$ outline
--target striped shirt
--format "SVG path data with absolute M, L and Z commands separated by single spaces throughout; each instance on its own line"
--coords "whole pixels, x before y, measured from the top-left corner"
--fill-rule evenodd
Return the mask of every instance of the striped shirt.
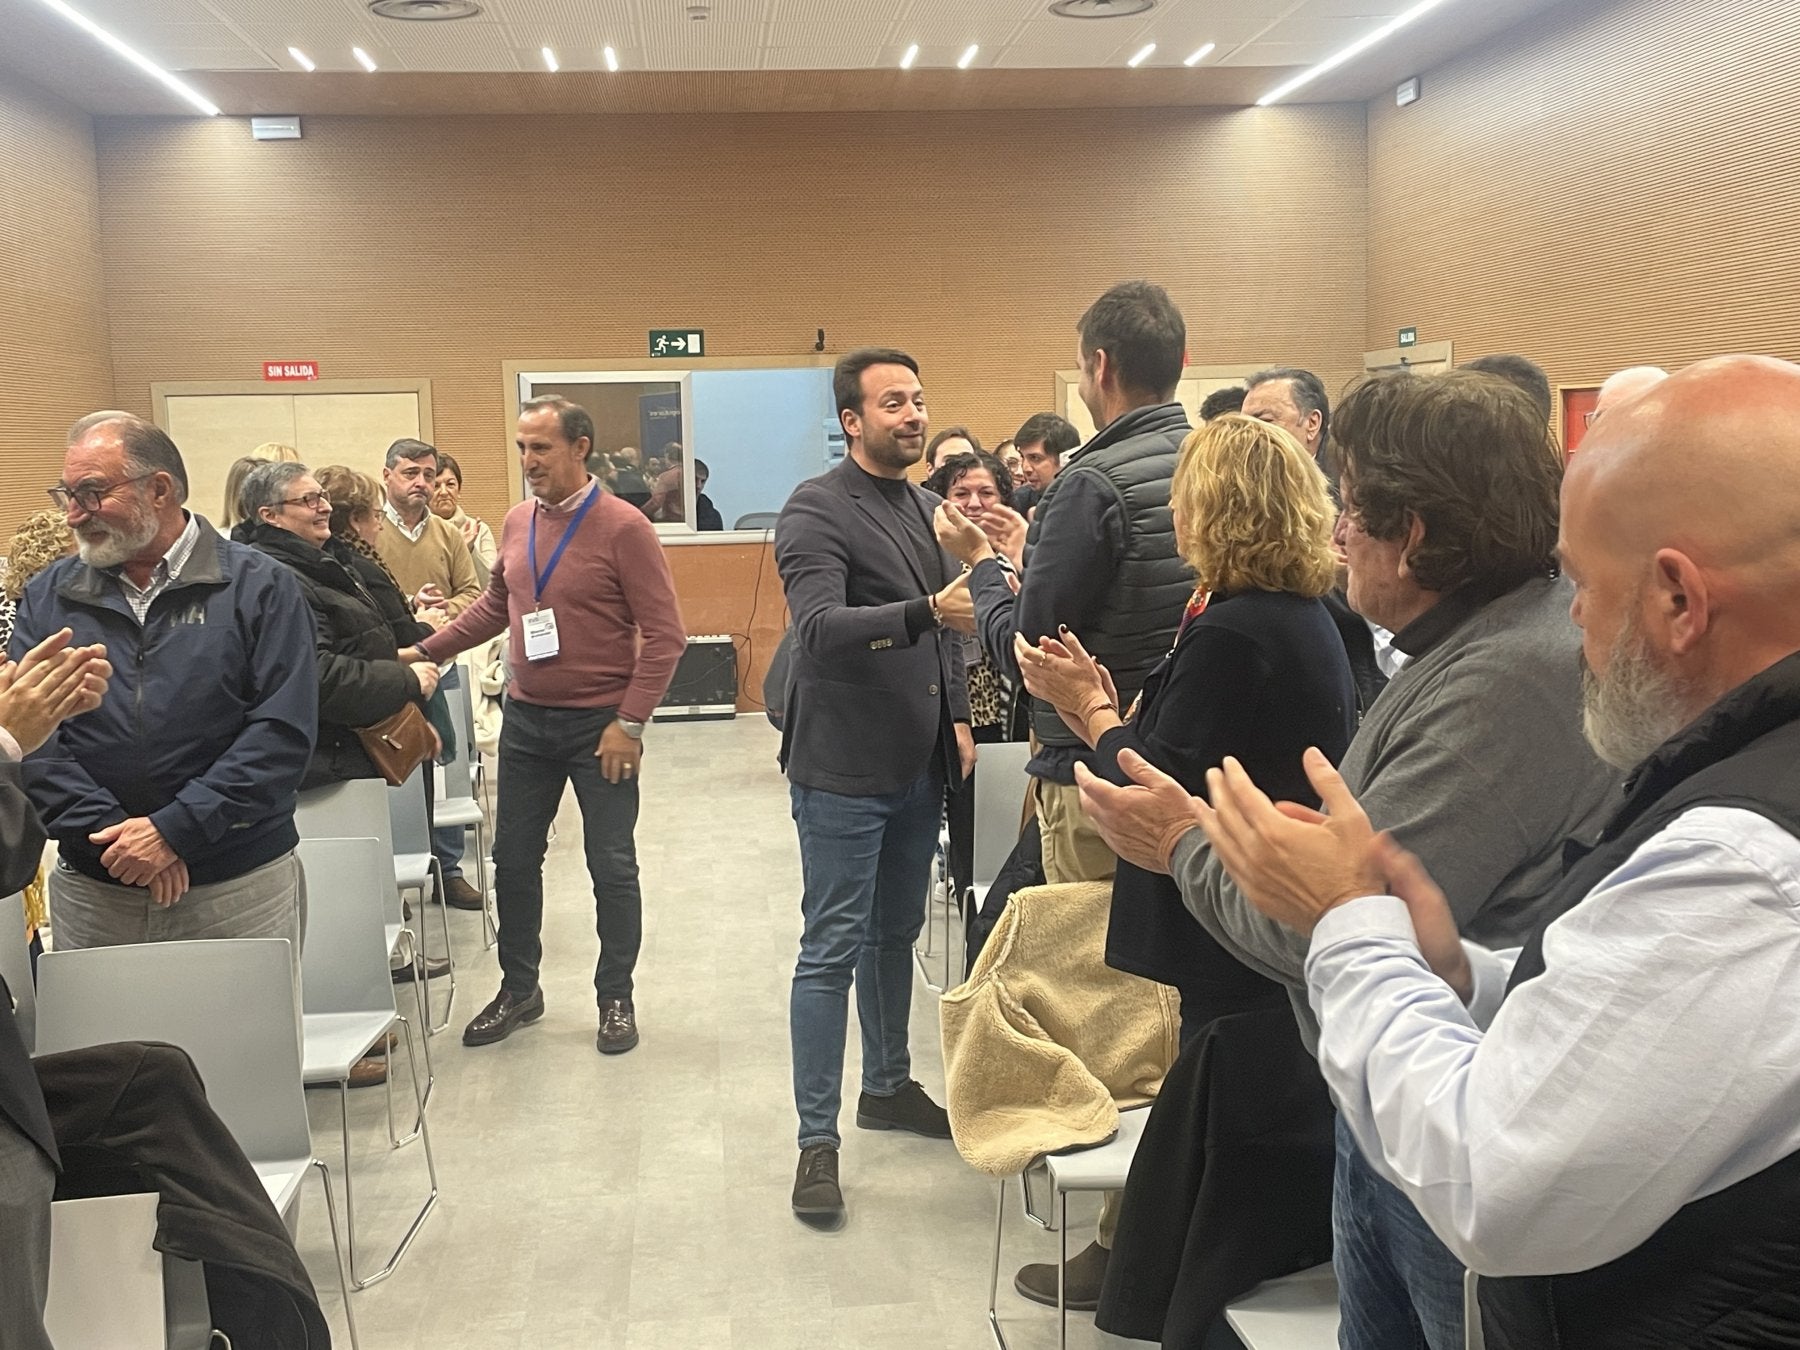
M 191 556 L 199 536 L 199 519 L 191 513 L 183 512 L 187 520 L 186 526 L 153 570 L 146 586 L 140 589 L 125 573 L 122 566 L 106 570 L 119 584 L 140 625 L 144 623 L 152 603 L 179 575 Z

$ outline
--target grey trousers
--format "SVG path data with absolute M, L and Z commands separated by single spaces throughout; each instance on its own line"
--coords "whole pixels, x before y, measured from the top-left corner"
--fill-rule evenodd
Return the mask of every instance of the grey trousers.
M 305 931 L 306 895 L 304 874 L 297 854 L 292 852 L 230 881 L 194 887 L 169 908 L 155 906 L 147 889 L 96 881 L 59 861 L 49 874 L 48 891 L 54 948 L 61 950 L 215 938 L 284 938 L 289 940 L 297 1007 L 299 1003 L 301 947 Z
M 43 1327 L 43 1313 L 48 1287 L 50 1244 L 50 1207 L 55 1184 L 55 1171 L 46 1155 L 7 1118 L 0 1114 L 0 1254 L 0 1339 L 3 1350 L 51 1350 L 51 1343 Z

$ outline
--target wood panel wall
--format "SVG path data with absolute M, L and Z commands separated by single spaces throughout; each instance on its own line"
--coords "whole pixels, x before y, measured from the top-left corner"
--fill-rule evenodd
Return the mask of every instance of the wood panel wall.
M 510 453 L 500 363 L 643 358 L 650 327 L 703 327 L 709 355 L 807 355 L 821 326 L 833 352 L 876 341 L 909 347 L 920 358 L 936 423 L 967 422 L 994 441 L 1052 402 L 1054 371 L 1071 364 L 1078 313 L 1111 282 L 1143 274 L 1164 282 L 1185 308 L 1196 363 L 1298 361 L 1339 377 L 1357 366 L 1361 349 L 1366 170 L 1361 105 L 1292 108 L 659 117 L 306 118 L 301 142 L 253 143 L 243 122 L 229 119 L 101 119 L 97 124 L 105 249 L 119 399 L 145 408 L 151 380 L 256 377 L 262 358 L 319 359 L 322 375 L 430 377 L 439 444 L 463 462 L 470 509 L 496 518 L 503 507 L 503 455 Z
M 2 541 L 28 512 L 51 505 L 43 490 L 58 479 L 67 428 L 83 414 L 112 405 L 114 397 L 110 345 L 104 304 L 94 139 L 89 117 L 24 82 L 0 74 L 0 528 Z
M 722 634 L 733 637 L 738 663 L 738 711 L 762 711 L 762 681 L 788 621 L 785 597 L 775 563 L 772 541 L 747 544 L 704 544 L 665 547 L 688 634 Z
M 1453 338 L 1458 359 L 1513 350 L 1539 360 L 1559 383 L 1595 383 L 1615 369 L 1642 362 L 1674 368 L 1708 355 L 1742 350 L 1800 359 L 1800 65 L 1800 7 L 1787 0 L 1571 0 L 1463 59 L 1424 74 L 1422 100 L 1401 110 L 1388 97 L 1369 104 L 1368 345 L 1392 346 L 1398 326 L 1416 325 L 1420 342 Z

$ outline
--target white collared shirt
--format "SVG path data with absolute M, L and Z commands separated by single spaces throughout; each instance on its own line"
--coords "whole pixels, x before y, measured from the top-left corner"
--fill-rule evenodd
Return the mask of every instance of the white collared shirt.
M 154 600 L 178 577 L 192 554 L 199 536 L 197 517 L 185 511 L 186 523 L 183 530 L 154 568 L 146 586 L 140 589 L 128 577 L 121 566 L 106 570 L 119 584 L 138 621 L 142 625 Z
M 581 488 L 564 500 L 554 505 L 545 505 L 544 509 L 557 514 L 570 513 L 579 506 L 581 502 L 597 485 L 597 480 L 590 474 Z
M 388 521 L 410 542 L 417 543 L 428 526 L 432 514 L 428 508 L 416 525 L 409 525 L 390 502 L 384 502 L 384 510 Z
M 1391 896 L 1366 896 L 1326 913 L 1314 930 L 1306 970 L 1310 1001 L 1322 1024 L 1320 1063 L 1343 1117 L 1376 1170 L 1403 1190 L 1440 1238 L 1473 1270 L 1488 1275 L 1558 1274 L 1589 1269 L 1635 1249 L 1685 1205 L 1750 1177 L 1800 1149 L 1800 840 L 1754 811 L 1708 805 L 1687 811 L 1643 845 L 1544 933 L 1545 971 L 1501 1000 L 1517 954 L 1466 944 L 1475 982 L 1468 1008 L 1423 963 L 1404 902 Z

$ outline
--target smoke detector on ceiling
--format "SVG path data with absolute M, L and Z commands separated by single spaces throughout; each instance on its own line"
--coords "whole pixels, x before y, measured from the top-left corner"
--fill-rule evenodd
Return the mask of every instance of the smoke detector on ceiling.
M 684 7 L 687 18 L 693 21 L 704 21 L 710 17 L 710 0 L 693 0 Z
M 1058 17 L 1088 20 L 1124 18 L 1142 14 L 1155 7 L 1156 0 L 1057 0 L 1048 7 L 1050 13 Z
M 482 13 L 482 6 L 474 0 L 370 0 L 366 7 L 374 16 L 390 19 L 412 21 L 445 21 L 471 18 Z

